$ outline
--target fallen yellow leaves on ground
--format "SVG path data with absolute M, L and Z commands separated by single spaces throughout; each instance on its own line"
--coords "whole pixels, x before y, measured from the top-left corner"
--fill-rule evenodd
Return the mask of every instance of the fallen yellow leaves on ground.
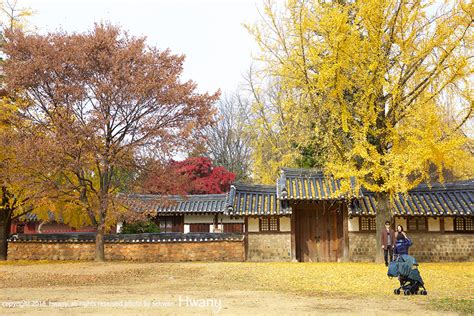
M 79 286 L 124 285 L 155 284 L 159 287 L 165 286 L 176 289 L 191 289 L 206 292 L 211 288 L 220 292 L 231 290 L 252 290 L 294 294 L 304 296 L 337 299 L 365 298 L 402 301 L 407 300 L 428 308 L 455 311 L 468 314 L 474 312 L 474 262 L 458 263 L 421 263 L 419 269 L 428 291 L 428 296 L 398 296 L 393 294 L 393 289 L 399 285 L 397 278 L 388 279 L 387 269 L 383 264 L 367 263 L 321 263 L 257 262 L 170 263 L 107 262 L 103 263 L 87 262 L 49 263 L 44 261 L 34 262 L 25 262 L 0 263 L 0 279 L 3 289 L 13 284 L 18 288 L 24 288 L 53 286 L 66 286 L 75 287 Z M 37 278 L 39 271 L 42 278 Z
M 210 263 L 208 268 L 214 270 L 216 279 L 221 278 L 230 282 L 234 281 L 264 290 L 275 290 L 333 296 L 384 296 L 393 294 L 393 289 L 400 285 L 396 278 L 388 279 L 387 274 L 387 269 L 383 264 L 365 263 L 224 263 Z M 429 263 L 421 264 L 419 269 L 430 296 L 434 298 L 459 298 L 474 299 L 474 262 L 466 263 Z
M 410 300 L 427 306 L 427 308 L 459 312 L 467 314 L 474 314 L 474 261 L 464 263 L 421 263 L 419 269 L 428 292 L 428 296 L 398 296 L 393 294 L 393 289 L 398 288 L 400 282 L 395 278 L 388 278 L 387 269 L 383 264 L 367 263 L 224 263 L 214 263 L 206 264 L 206 268 L 214 272 L 207 276 L 212 278 L 213 282 L 227 284 L 230 289 L 235 286 L 254 289 L 288 292 L 295 294 L 321 296 L 331 298 L 344 297 L 342 298 L 384 297 L 391 300 Z

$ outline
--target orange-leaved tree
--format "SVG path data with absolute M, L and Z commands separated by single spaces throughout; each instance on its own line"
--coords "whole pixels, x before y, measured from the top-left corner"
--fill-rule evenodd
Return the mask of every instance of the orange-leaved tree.
M 49 139 L 49 162 L 56 168 L 40 174 L 45 183 L 54 183 L 60 190 L 74 195 L 93 224 L 97 227 L 96 242 L 96 260 L 104 261 L 104 235 L 112 210 L 116 208 L 116 194 L 124 184 L 124 174 L 130 174 L 140 166 L 142 158 L 153 155 L 168 156 L 200 139 L 196 136 L 196 131 L 209 124 L 213 113 L 213 104 L 218 97 L 218 92 L 211 95 L 197 93 L 194 81 L 181 81 L 184 56 L 174 55 L 168 50 L 161 50 L 147 45 L 144 38 L 133 37 L 119 28 L 109 24 L 97 24 L 90 32 L 69 34 L 61 32 L 50 33 L 45 35 L 27 34 L 17 31 L 7 32 L 4 50 L 7 56 L 5 67 L 7 90 L 19 93 L 27 104 L 19 112 L 30 121 L 35 136 Z M 42 153 L 39 146 L 35 152 Z

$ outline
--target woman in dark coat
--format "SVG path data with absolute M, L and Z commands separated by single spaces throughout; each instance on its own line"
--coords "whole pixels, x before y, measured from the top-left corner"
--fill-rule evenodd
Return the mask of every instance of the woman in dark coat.
M 397 229 L 397 230 L 395 234 L 396 241 L 395 246 L 395 254 L 397 255 L 401 255 L 405 254 L 408 255 L 408 249 L 412 244 L 411 240 L 409 239 L 403 229 L 403 226 L 399 225 L 398 224 Z

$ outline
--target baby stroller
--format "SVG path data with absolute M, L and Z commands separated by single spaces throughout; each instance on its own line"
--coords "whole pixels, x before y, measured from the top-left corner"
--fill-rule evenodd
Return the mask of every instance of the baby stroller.
M 427 295 L 427 292 L 420 274 L 418 268 L 418 264 L 415 258 L 405 254 L 397 256 L 395 260 L 390 263 L 387 275 L 390 277 L 398 277 L 400 283 L 400 287 L 394 290 L 394 294 L 399 295 L 403 291 L 403 295 L 417 295 L 415 294 Z

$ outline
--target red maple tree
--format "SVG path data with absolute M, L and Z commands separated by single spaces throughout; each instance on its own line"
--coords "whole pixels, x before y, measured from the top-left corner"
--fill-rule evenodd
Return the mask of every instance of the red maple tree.
M 158 194 L 173 194 L 177 195 L 196 194 L 217 194 L 227 192 L 230 188 L 230 184 L 234 181 L 236 176 L 234 173 L 227 171 L 224 167 L 214 166 L 211 159 L 206 157 L 193 157 L 180 161 L 173 160 L 166 165 L 156 165 L 151 170 L 144 178 L 142 185 L 142 189 L 145 193 Z

